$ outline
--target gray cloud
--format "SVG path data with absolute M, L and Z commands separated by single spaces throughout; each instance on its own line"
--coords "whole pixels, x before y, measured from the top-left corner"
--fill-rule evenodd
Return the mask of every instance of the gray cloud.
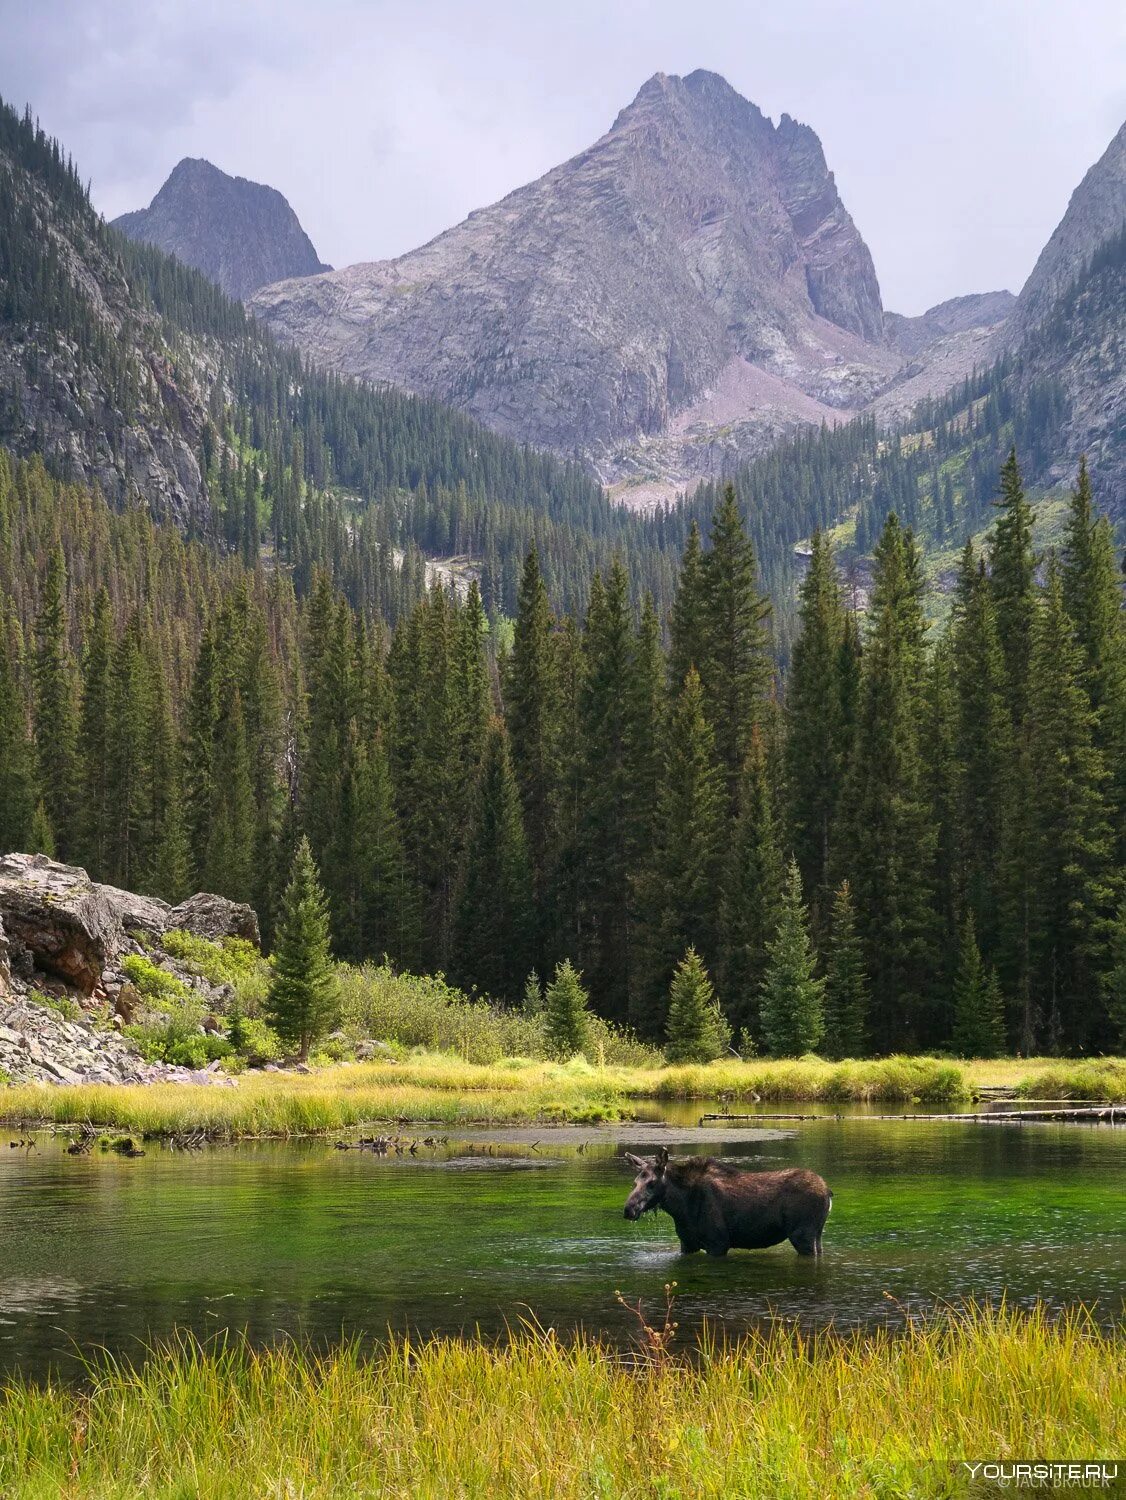
M 520 0 L 172 0 L 0 0 L 0 94 L 35 110 L 92 179 L 95 200 L 108 216 L 146 204 L 180 156 L 204 155 L 223 168 L 277 186 L 290 199 L 323 258 L 339 265 L 401 253 L 591 143 L 652 72 L 713 68 L 775 118 L 785 109 L 818 130 L 847 206 L 871 246 L 887 304 L 910 313 L 963 291 L 1020 285 L 1085 169 L 1101 153 L 1126 111 L 1126 9 L 1116 0 L 949 0 L 940 8 L 908 0 L 771 0 L 771 4 L 729 0 L 574 0 L 564 8 Z

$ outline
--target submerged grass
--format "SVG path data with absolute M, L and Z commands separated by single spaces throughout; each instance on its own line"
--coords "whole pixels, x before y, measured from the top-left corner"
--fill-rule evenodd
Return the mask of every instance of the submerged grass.
M 1033 1098 L 1126 1100 L 1126 1061 L 1111 1059 L 1090 1062 L 1012 1061 L 959 1063 L 922 1056 L 833 1063 L 814 1058 L 658 1068 L 596 1067 L 579 1057 L 564 1065 L 511 1057 L 483 1066 L 446 1054 L 428 1053 L 397 1060 L 335 1065 L 308 1074 L 247 1072 L 233 1088 L 175 1084 L 49 1087 L 28 1085 L 4 1088 L 0 1096 L 0 1119 L 18 1126 L 38 1122 L 116 1126 L 151 1137 L 201 1129 L 217 1137 L 292 1136 L 328 1133 L 371 1121 L 433 1122 L 448 1125 L 560 1122 L 593 1123 L 630 1118 L 637 1100 L 725 1099 L 733 1110 L 757 1097 L 764 1102 L 960 1103 L 985 1081 L 1006 1084 Z
M 1081 1310 L 1054 1321 L 1043 1309 L 1026 1312 L 975 1309 L 896 1333 L 803 1336 L 782 1324 L 728 1347 L 704 1341 L 692 1359 L 666 1355 L 629 1364 L 597 1342 L 528 1330 L 497 1346 L 468 1340 L 397 1341 L 369 1358 L 352 1345 L 320 1356 L 286 1343 L 258 1353 L 237 1342 L 202 1346 L 184 1337 L 134 1368 L 108 1360 L 92 1368 L 86 1390 L 12 1382 L 0 1388 L 0 1494 L 18 1500 L 63 1495 L 81 1500 L 119 1500 L 139 1496 L 234 1500 L 238 1497 L 451 1496 L 568 1500 L 591 1497 L 833 1497 L 957 1494 L 965 1487 L 956 1465 L 961 1458 L 1088 1458 L 1126 1452 L 1126 1342 L 1100 1330 Z

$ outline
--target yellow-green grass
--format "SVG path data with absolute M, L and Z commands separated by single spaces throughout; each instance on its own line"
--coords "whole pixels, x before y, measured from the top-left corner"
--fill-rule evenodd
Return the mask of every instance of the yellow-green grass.
M 611 1121 L 632 1116 L 637 1101 L 725 1099 L 731 1109 L 756 1097 L 767 1103 L 957 1103 L 970 1100 L 973 1088 L 989 1082 L 1012 1086 L 1030 1098 L 1126 1100 L 1126 1059 L 1063 1063 L 1048 1060 L 957 1062 L 921 1056 L 834 1063 L 815 1058 L 646 1069 L 596 1068 L 581 1059 L 562 1065 L 513 1058 L 482 1066 L 443 1054 L 423 1054 L 406 1060 L 333 1065 L 307 1074 L 245 1072 L 234 1088 L 176 1084 L 52 1087 L 26 1085 L 0 1089 L 0 1119 L 17 1126 L 37 1122 L 118 1127 L 150 1136 L 202 1129 L 217 1137 L 318 1135 L 374 1121 L 434 1122 L 449 1125 Z
M 12 1383 L 0 1388 L 0 1493 L 12 1500 L 124 1500 L 135 1496 L 235 1500 L 244 1497 L 430 1496 L 565 1500 L 593 1497 L 744 1497 L 935 1496 L 961 1493 L 960 1459 L 1110 1458 L 1126 1450 L 1126 1341 L 1098 1330 L 1081 1310 L 1055 1322 L 1041 1310 L 1025 1313 L 977 1310 L 896 1333 L 805 1337 L 782 1325 L 726 1348 L 704 1344 L 693 1357 L 630 1363 L 597 1343 L 525 1331 L 499 1346 L 466 1340 L 395 1343 L 367 1359 L 351 1346 L 318 1357 L 287 1343 L 257 1354 L 244 1347 L 176 1342 L 136 1368 L 106 1362 L 92 1369 L 86 1389 Z

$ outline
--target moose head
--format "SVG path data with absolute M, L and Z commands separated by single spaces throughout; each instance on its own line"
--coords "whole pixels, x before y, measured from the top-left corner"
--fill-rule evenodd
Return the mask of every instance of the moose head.
M 668 1149 L 661 1147 L 653 1158 L 647 1159 L 626 1153 L 624 1159 L 638 1174 L 632 1191 L 624 1208 L 624 1215 L 627 1220 L 636 1221 L 645 1213 L 663 1206 L 665 1190 L 665 1169 L 669 1159 Z

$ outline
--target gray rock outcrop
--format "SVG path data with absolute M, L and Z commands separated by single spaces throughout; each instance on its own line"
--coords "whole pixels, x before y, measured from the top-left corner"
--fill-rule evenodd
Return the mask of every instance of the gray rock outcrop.
M 158 937 L 171 928 L 180 928 L 214 941 L 226 936 L 238 936 L 260 945 L 257 918 L 251 907 L 203 892 L 174 908 L 162 901 L 93 882 L 85 870 L 38 855 L 15 853 L 0 858 L 0 919 L 10 941 L 17 942 L 35 968 L 66 983 L 83 995 L 90 996 L 100 987 L 103 974 L 142 936 Z
M 199 893 L 167 912 L 165 930 L 183 929 L 197 936 L 216 942 L 228 937 L 240 938 L 260 948 L 261 940 L 257 915 L 249 905 L 232 901 L 210 893 Z
M 202 272 L 232 297 L 243 299 L 262 286 L 289 277 L 311 275 L 332 269 L 321 262 L 288 202 L 278 190 L 223 172 L 206 160 L 186 158 L 179 162 L 147 208 L 130 212 L 113 221 L 115 227 L 132 239 L 150 243 Z

